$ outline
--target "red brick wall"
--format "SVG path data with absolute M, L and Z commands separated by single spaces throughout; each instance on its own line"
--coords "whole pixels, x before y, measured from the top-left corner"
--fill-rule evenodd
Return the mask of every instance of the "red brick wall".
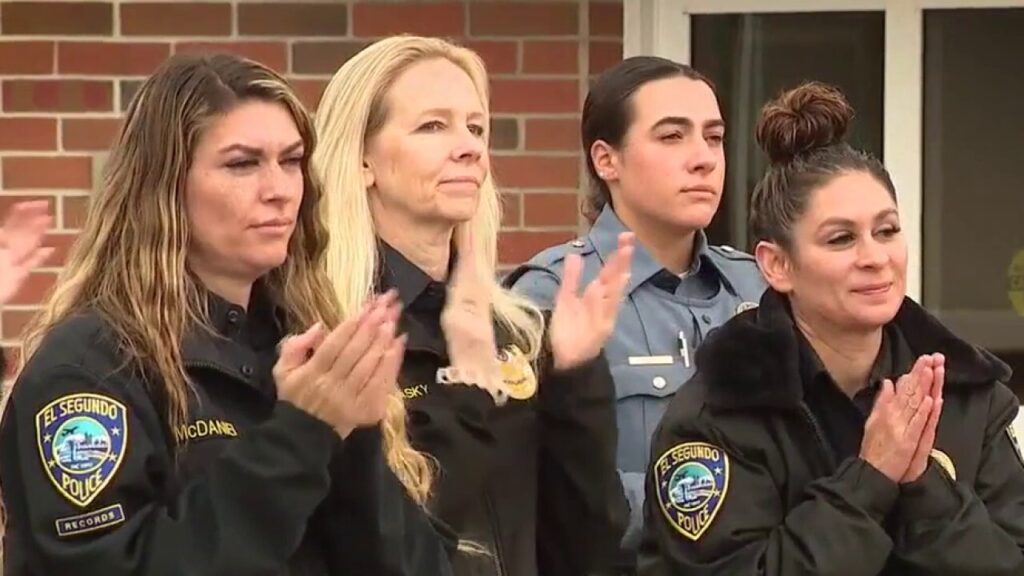
M 540 249 L 570 237 L 578 227 L 578 194 L 584 180 L 578 142 L 578 113 L 588 78 L 619 60 L 622 50 L 622 0 L 449 1 L 260 1 L 146 2 L 119 0 L 73 2 L 0 0 L 0 212 L 15 200 L 29 197 L 50 199 L 57 218 L 49 243 L 59 247 L 51 261 L 32 277 L 25 290 L 0 314 L 0 341 L 9 348 L 17 344 L 23 325 L 51 286 L 67 248 L 81 224 L 84 209 L 123 110 L 143 77 L 171 53 L 212 47 L 242 53 L 285 73 L 309 107 L 314 108 L 327 80 L 345 58 L 374 38 L 404 32 L 453 37 L 478 50 L 487 62 L 492 79 L 493 151 L 496 175 L 506 195 L 507 215 L 499 249 L 504 264 L 517 263 Z

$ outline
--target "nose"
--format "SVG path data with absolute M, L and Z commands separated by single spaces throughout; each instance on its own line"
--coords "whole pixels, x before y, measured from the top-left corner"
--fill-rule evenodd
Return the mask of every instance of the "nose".
M 261 199 L 266 202 L 272 202 L 284 200 L 289 196 L 289 175 L 285 172 L 286 168 L 275 162 L 267 162 L 263 170 L 261 170 L 259 181 L 259 194 Z
M 704 174 L 712 172 L 717 166 L 718 158 L 714 151 L 703 137 L 693 138 L 694 144 L 687 151 L 687 170 L 692 173 L 700 173 Z
M 486 144 L 483 137 L 473 133 L 467 128 L 457 131 L 456 141 L 453 150 L 453 155 L 457 160 L 465 162 L 470 161 L 474 162 L 479 160 L 486 151 Z
M 888 260 L 889 256 L 884 245 L 871 236 L 867 236 L 858 244 L 857 261 L 859 266 L 867 268 L 875 268 L 883 266 Z

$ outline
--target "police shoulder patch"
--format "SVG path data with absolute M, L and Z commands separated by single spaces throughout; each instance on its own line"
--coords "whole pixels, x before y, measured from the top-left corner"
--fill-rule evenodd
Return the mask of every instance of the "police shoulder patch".
M 58 398 L 40 410 L 35 419 L 39 453 L 46 475 L 60 494 L 79 507 L 86 507 L 108 486 L 122 463 L 128 440 L 128 421 L 125 405 L 105 395 L 90 393 L 77 393 Z
M 712 524 L 728 492 L 730 464 L 727 454 L 719 447 L 704 442 L 687 442 L 675 446 L 663 454 L 656 463 L 654 476 L 660 508 L 671 525 L 682 535 L 696 542 Z

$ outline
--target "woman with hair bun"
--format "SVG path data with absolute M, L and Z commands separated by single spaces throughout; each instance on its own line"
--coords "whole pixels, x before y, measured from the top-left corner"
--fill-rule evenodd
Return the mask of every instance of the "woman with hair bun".
M 709 337 L 697 355 L 698 372 L 671 403 L 655 435 L 646 486 L 645 535 L 639 568 L 642 575 L 709 574 L 1002 575 L 1024 574 L 1024 460 L 1012 428 L 1018 401 L 1004 384 L 1011 370 L 991 354 L 960 339 L 905 294 L 907 253 L 891 177 L 879 161 L 843 141 L 854 112 L 838 89 L 810 82 L 786 92 L 764 107 L 755 136 L 772 163 L 752 196 L 751 219 L 757 263 L 770 286 L 757 308 L 740 314 Z

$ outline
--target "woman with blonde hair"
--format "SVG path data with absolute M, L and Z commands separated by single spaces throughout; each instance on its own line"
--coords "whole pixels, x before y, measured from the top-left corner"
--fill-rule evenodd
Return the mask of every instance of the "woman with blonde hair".
M 282 78 L 264 66 L 235 56 L 174 56 L 148 79 L 132 102 L 107 167 L 105 183 L 93 198 L 84 228 L 50 300 L 25 339 L 25 363 L 0 425 L 0 483 L 9 515 L 4 573 L 9 576 L 76 573 L 113 575 L 380 574 L 445 574 L 449 569 L 446 551 L 423 511 L 387 467 L 377 427 L 392 396 L 405 342 L 394 333 L 398 312 L 393 293 L 369 299 L 361 309 L 339 314 L 322 267 L 327 233 L 319 219 L 320 187 L 306 167 L 315 142 L 311 121 Z M 392 441 L 392 453 L 410 452 Z
M 438 39 L 403 36 L 382 40 L 361 51 L 338 70 L 325 91 L 315 122 L 321 143 L 313 157 L 313 167 L 324 184 L 326 221 L 336 232 L 328 244 L 328 267 L 343 313 L 350 314 L 371 296 L 395 288 L 404 307 L 398 326 L 409 338 L 398 382 L 409 410 L 409 434 L 414 447 L 432 456 L 438 478 L 427 507 L 468 545 L 453 561 L 456 574 L 591 574 L 609 566 L 624 528 L 625 503 L 615 466 L 614 388 L 600 350 L 613 325 L 628 272 L 632 237 L 624 235 L 618 252 L 581 297 L 576 292 L 580 261 L 572 262 L 550 319 L 496 281 L 496 243 L 500 220 L 500 199 L 490 174 L 488 152 L 489 121 L 487 76 L 481 59 L 471 51 Z

